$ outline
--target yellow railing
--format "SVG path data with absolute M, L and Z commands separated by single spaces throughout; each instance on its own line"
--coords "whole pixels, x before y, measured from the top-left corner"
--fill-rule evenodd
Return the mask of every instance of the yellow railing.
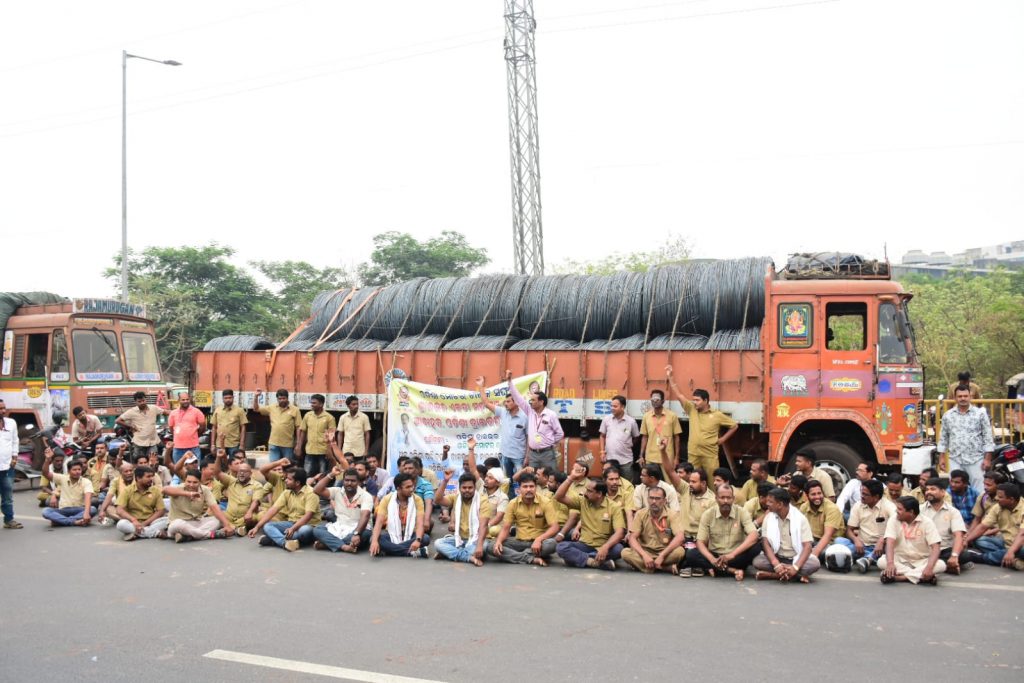
M 1024 399 L 984 399 L 980 400 L 972 400 L 972 404 L 987 410 L 992 425 L 993 439 L 997 445 L 1012 443 L 1024 440 Z M 937 442 L 941 429 L 942 415 L 948 410 L 956 410 L 956 402 L 951 399 L 940 400 L 924 400 L 925 421 L 927 428 L 926 434 Z

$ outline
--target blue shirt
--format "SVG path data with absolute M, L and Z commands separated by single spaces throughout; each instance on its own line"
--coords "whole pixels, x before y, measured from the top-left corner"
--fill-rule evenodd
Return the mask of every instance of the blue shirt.
M 521 461 L 525 459 L 527 440 L 527 419 L 525 413 L 520 408 L 514 416 L 503 406 L 495 406 L 495 414 L 499 417 L 500 423 L 499 433 L 500 437 L 501 453 L 503 457 L 516 461 Z
M 421 498 L 424 502 L 434 499 L 434 489 L 429 480 L 424 477 L 420 476 L 417 481 L 415 489 L 415 494 Z
M 959 495 L 951 490 L 949 491 L 953 504 L 960 512 L 963 518 L 965 525 L 970 526 L 974 516 L 972 511 L 977 500 L 977 494 L 969 485 L 964 493 Z

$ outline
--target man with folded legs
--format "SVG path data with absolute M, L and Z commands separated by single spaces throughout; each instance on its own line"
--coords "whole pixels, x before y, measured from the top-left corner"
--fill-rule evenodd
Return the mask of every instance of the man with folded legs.
M 809 524 L 804 516 L 790 504 L 791 498 L 788 491 L 777 486 L 767 495 L 766 502 L 768 510 L 762 530 L 762 551 L 753 561 L 757 580 L 778 580 L 782 582 L 797 581 L 801 583 L 810 583 L 809 576 L 820 569 L 820 562 L 812 553 L 812 537 Z
M 285 490 L 262 516 L 259 521 L 248 534 L 250 538 L 255 538 L 260 531 L 265 529 L 265 536 L 260 539 L 260 546 L 276 545 L 290 552 L 297 550 L 302 546 L 313 542 L 313 528 L 321 522 L 320 498 L 306 484 L 308 474 L 303 468 L 296 467 L 288 472 L 285 479 Z M 284 521 L 272 521 L 279 512 L 283 513 Z
M 1017 543 L 1024 520 L 1024 500 L 1021 500 L 1021 490 L 1016 484 L 1002 483 L 997 486 L 994 505 L 985 514 L 983 518 L 968 534 L 966 540 L 968 544 L 973 543 L 976 549 L 971 554 L 985 564 L 1024 570 L 1024 549 Z M 996 534 L 989 534 L 989 530 L 996 530 Z
M 547 558 L 556 551 L 556 543 L 554 538 L 560 528 L 552 499 L 539 497 L 536 478 L 531 472 L 519 473 L 520 488 L 518 496 L 510 502 L 505 512 L 501 530 L 495 540 L 486 542 L 486 553 L 491 557 L 500 561 L 516 564 L 534 564 L 547 567 Z M 510 538 L 513 525 L 515 529 L 515 536 Z
M 360 548 L 368 547 L 371 533 L 369 526 L 373 505 L 373 499 L 367 491 L 359 486 L 359 475 L 353 467 L 343 471 L 338 467 L 334 467 L 331 472 L 317 483 L 314 492 L 322 499 L 329 500 L 335 513 L 335 521 L 321 524 L 314 529 L 315 547 L 319 549 L 357 553 Z M 342 487 L 335 486 L 339 475 L 342 479 Z
M 805 486 L 805 502 L 799 509 L 807 519 L 812 532 L 814 546 L 811 552 L 827 565 L 827 553 L 837 539 L 845 534 L 845 523 L 839 507 L 825 496 L 822 485 L 816 480 L 809 480 Z
M 188 541 L 230 537 L 234 535 L 235 529 L 220 508 L 211 489 L 201 484 L 201 472 L 196 469 L 187 469 L 184 474 L 182 487 L 165 487 L 162 493 L 170 498 L 168 534 L 172 535 L 177 544 Z
M 166 514 L 161 487 L 154 484 L 155 471 L 148 466 L 139 466 L 135 468 L 133 481 L 119 492 L 117 504 L 117 513 L 120 519 L 117 524 L 117 529 L 124 534 L 124 541 L 133 541 L 138 538 L 167 538 L 167 528 L 169 521 Z
M 424 533 L 424 500 L 415 494 L 416 481 L 414 476 L 403 472 L 393 478 L 394 493 L 386 494 L 377 506 L 375 522 L 371 538 L 370 553 L 374 556 L 427 557 L 427 548 L 431 538 Z
M 51 500 L 51 506 L 44 509 L 42 516 L 49 521 L 53 527 L 64 526 L 87 526 L 91 521 L 92 515 L 96 513 L 96 508 L 92 506 L 93 486 L 91 480 L 83 476 L 84 460 L 74 460 L 68 466 L 68 474 L 53 473 L 52 477 L 56 491 Z M 48 471 L 54 452 L 47 447 L 43 471 Z
M 97 521 L 102 525 L 109 524 L 109 520 L 116 522 L 120 520 L 117 510 L 117 501 L 122 490 L 134 481 L 134 472 L 135 468 L 129 461 L 123 461 L 119 468 L 119 475 L 112 480 L 108 489 L 107 495 L 100 506 Z
M 622 559 L 635 569 L 644 573 L 652 573 L 659 571 L 678 574 L 678 566 L 685 556 L 681 546 L 684 540 L 684 526 L 680 513 L 668 510 L 665 491 L 659 487 L 653 487 L 648 491 L 648 506 L 637 513 L 633 518 L 629 528 L 630 532 L 627 538 L 629 547 L 622 551 Z
M 908 495 L 900 498 L 896 503 L 896 514 L 889 519 L 885 533 L 885 553 L 878 561 L 881 583 L 891 583 L 899 581 L 937 585 L 936 574 L 945 571 L 945 563 L 939 559 L 940 550 L 940 536 L 931 520 L 921 514 L 917 498 Z
M 861 574 L 866 573 L 870 567 L 876 564 L 878 559 L 884 551 L 883 537 L 889 519 L 895 515 L 895 505 L 884 497 L 883 484 L 876 480 L 868 480 L 862 484 L 861 501 L 853 506 L 847 525 L 846 537 L 836 539 L 836 544 L 845 547 L 850 554 L 849 558 L 844 557 L 837 553 L 835 557 L 836 571 L 849 571 L 848 559 Z
M 448 559 L 453 561 L 470 563 L 478 567 L 483 565 L 484 544 L 488 531 L 488 521 L 491 517 L 492 513 L 486 492 L 477 488 L 476 477 L 469 473 L 463 473 L 459 478 L 458 492 L 443 497 L 441 505 L 452 510 L 451 519 L 449 523 L 449 534 L 435 541 L 435 559 Z M 444 479 L 438 489 L 444 492 L 453 470 L 446 470 Z
M 974 565 L 971 561 L 960 562 L 960 556 L 965 549 L 966 526 L 960 512 L 946 496 L 946 480 L 938 477 L 932 477 L 923 486 L 926 503 L 920 506 L 920 514 L 933 522 L 940 537 L 940 550 L 939 559 L 945 562 L 947 573 L 960 574 L 962 570 L 972 569 Z
M 570 476 L 560 485 L 555 498 L 572 510 L 578 511 L 580 516 L 580 541 L 563 541 L 557 544 L 556 551 L 568 567 L 588 567 L 615 570 L 614 561 L 620 557 L 622 550 L 621 540 L 625 537 L 625 517 L 621 506 L 607 499 L 606 483 L 602 480 L 587 480 L 584 496 L 568 495 L 572 483 L 587 479 L 587 471 L 583 466 L 575 464 Z
M 252 479 L 252 467 L 244 460 L 235 466 L 233 474 L 218 471 L 218 478 L 227 500 L 225 511 L 226 517 L 239 535 L 243 535 L 256 524 L 258 520 L 257 513 L 264 485 Z
M 717 507 L 705 511 L 701 517 L 697 534 L 696 547 L 687 551 L 684 569 L 707 571 L 713 576 L 731 575 L 738 581 L 743 581 L 746 570 L 760 551 L 757 529 L 746 510 L 734 504 L 733 489 L 729 484 L 723 484 L 717 489 L 716 498 Z

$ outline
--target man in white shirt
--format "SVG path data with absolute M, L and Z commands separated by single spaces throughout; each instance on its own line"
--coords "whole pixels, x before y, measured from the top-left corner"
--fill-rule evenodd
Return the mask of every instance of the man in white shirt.
M 331 472 L 317 483 L 314 491 L 320 498 L 330 501 L 336 516 L 336 521 L 318 525 L 312 530 L 315 538 L 314 548 L 355 553 L 364 547 L 368 547 L 371 533 L 369 522 L 373 506 L 373 499 L 359 484 L 358 472 L 353 468 L 347 468 L 343 474 L 339 467 L 334 467 Z M 328 486 L 328 482 L 335 482 L 340 475 L 342 479 L 342 487 Z
M 870 462 L 863 462 L 858 465 L 854 475 L 845 485 L 836 501 L 836 504 L 844 516 L 848 521 L 850 509 L 861 501 L 861 490 L 863 482 L 874 478 L 877 468 L 876 463 Z
M 24 526 L 14 519 L 13 496 L 13 489 L 15 477 L 15 468 L 18 451 L 18 431 L 16 422 L 7 416 L 7 411 L 5 403 L 0 400 L 0 509 L 3 515 L 4 521 L 3 525 L 5 529 L 19 529 Z

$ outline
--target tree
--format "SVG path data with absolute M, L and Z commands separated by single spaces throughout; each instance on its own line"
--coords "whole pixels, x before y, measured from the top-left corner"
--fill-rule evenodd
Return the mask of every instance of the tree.
M 690 248 L 685 238 L 671 233 L 658 248 L 648 251 L 639 251 L 627 253 L 617 252 L 596 261 L 584 261 L 566 260 L 555 267 L 555 273 L 560 274 L 606 275 L 619 271 L 645 272 L 652 268 L 686 261 L 690 256 Z
M 249 263 L 276 286 L 276 294 L 273 295 L 277 326 L 271 337 L 283 339 L 310 315 L 311 304 L 316 295 L 323 290 L 338 289 L 353 286 L 353 278 L 341 268 L 330 267 L 318 268 L 304 261 L 285 261 L 279 262 L 258 261 Z
M 374 248 L 368 261 L 361 264 L 358 269 L 360 279 L 364 285 L 386 285 L 417 277 L 458 277 L 467 276 L 474 270 L 490 262 L 485 249 L 472 247 L 461 233 L 454 231 L 443 231 L 440 236 L 421 242 L 406 233 L 391 231 L 376 235 L 373 239 Z

